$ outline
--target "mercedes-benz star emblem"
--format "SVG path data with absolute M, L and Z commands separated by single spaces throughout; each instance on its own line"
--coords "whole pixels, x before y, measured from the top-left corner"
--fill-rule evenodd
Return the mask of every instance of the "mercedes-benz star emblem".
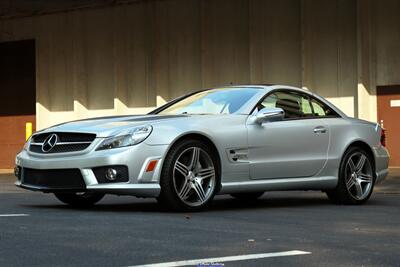
M 45 139 L 42 145 L 42 150 L 45 154 L 46 153 L 53 149 L 56 145 L 58 141 L 58 136 L 55 134 L 51 134 Z

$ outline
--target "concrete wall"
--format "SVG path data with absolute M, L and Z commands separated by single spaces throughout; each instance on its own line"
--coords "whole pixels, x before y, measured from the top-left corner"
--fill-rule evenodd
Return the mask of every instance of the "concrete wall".
M 369 0 L 160 0 L 156 1 L 140 1 L 133 4 L 0 21 L 0 41 L 35 39 L 37 52 L 37 124 L 38 129 L 63 121 L 95 116 L 146 112 L 172 98 L 195 89 L 241 83 L 275 83 L 295 85 L 312 90 L 328 98 L 351 116 L 357 116 L 374 121 L 376 117 L 375 85 L 399 83 L 400 41 L 399 1 L 385 0 L 377 2 Z
M 326 97 L 343 110 L 347 115 L 352 116 L 356 115 L 357 108 L 355 102 L 357 83 L 357 45 L 356 38 L 357 34 L 356 19 L 356 2 L 345 0 L 332 1 L 328 0 L 311 0 L 303 2 L 302 10 L 303 54 L 303 86 Z
M 377 85 L 394 85 L 400 84 L 400 1 L 396 0 L 386 0 L 384 1 L 379 1 L 376 5 L 376 49 L 377 53 L 376 60 Z

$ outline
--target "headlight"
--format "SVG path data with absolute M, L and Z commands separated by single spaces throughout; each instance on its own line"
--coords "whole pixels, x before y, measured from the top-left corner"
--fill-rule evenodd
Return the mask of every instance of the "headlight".
M 152 126 L 148 125 L 150 126 L 139 127 L 132 129 L 128 131 L 124 131 L 115 136 L 108 138 L 102 142 L 96 150 L 102 150 L 130 146 L 135 145 L 143 141 L 151 134 L 152 130 Z

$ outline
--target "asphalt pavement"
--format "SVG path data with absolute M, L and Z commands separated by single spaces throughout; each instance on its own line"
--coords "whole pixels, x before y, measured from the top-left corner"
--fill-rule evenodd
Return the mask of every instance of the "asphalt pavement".
M 130 197 L 108 196 L 92 209 L 74 209 L 59 203 L 52 194 L 37 193 L 19 189 L 13 186 L 14 178 L 10 175 L 0 175 L 0 266 L 130 266 L 188 260 L 217 258 L 216 262 L 229 266 L 400 266 L 400 169 L 392 169 L 389 178 L 375 188 L 375 192 L 369 202 L 362 206 L 339 206 L 331 204 L 322 192 L 268 192 L 258 201 L 244 203 L 227 196 L 217 196 L 208 210 L 197 213 L 175 213 L 160 211 L 155 200 Z M 265 255 L 243 260 L 235 260 L 234 256 L 255 255 Z M 290 251 L 300 251 L 299 255 L 287 255 Z M 218 257 L 230 257 L 220 263 Z M 172 266 L 166 264 L 158 266 Z

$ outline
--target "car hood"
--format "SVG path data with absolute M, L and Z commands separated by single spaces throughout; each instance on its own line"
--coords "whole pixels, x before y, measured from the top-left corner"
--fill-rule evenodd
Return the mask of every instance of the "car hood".
M 174 120 L 184 119 L 188 117 L 188 115 L 134 115 L 130 116 L 123 116 L 103 117 L 74 121 L 61 124 L 48 128 L 39 133 L 52 132 L 72 132 L 91 133 L 95 133 L 99 137 L 107 137 L 112 136 L 123 130 L 133 128 L 133 127 L 151 124 L 152 125 L 162 122 L 168 122 Z

